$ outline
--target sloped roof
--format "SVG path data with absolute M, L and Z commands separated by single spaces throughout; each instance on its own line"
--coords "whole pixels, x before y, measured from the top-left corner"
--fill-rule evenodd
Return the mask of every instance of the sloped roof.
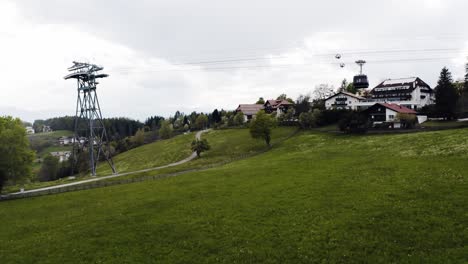
M 264 107 L 262 104 L 240 104 L 236 110 L 237 111 L 239 111 L 245 114 L 246 115 L 253 115 L 257 113 L 259 111 L 265 108 Z
M 347 95 L 348 96 L 353 97 L 360 100 L 365 100 L 366 98 L 359 96 L 358 95 L 347 92 L 339 92 L 325 99 L 326 100 L 328 100 L 332 98 L 341 94 Z
M 376 103 L 383 106 L 398 113 L 413 114 L 417 114 L 417 112 L 412 109 L 399 105 L 395 104 L 385 103 Z
M 388 79 L 382 82 L 381 84 L 384 85 L 404 84 L 411 83 L 415 82 L 417 79 L 417 77 L 407 77 L 409 78 L 392 79 Z
M 429 88 L 430 88 L 430 86 L 419 78 L 420 77 L 407 77 L 409 78 L 389 79 L 385 80 L 378 85 L 374 88 L 392 87 L 397 86 L 410 86 L 410 88 L 414 89 L 416 84 L 419 86 L 423 86 Z
M 293 103 L 292 103 L 287 100 L 276 100 L 270 99 L 272 100 L 267 100 L 265 103 L 265 105 L 270 104 L 272 108 L 276 108 L 282 105 L 293 105 Z

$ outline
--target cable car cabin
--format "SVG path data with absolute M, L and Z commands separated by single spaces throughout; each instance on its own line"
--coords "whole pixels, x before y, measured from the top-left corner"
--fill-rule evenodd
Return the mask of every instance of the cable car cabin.
M 367 75 L 356 75 L 355 77 L 354 75 L 353 83 L 354 87 L 358 89 L 365 89 L 369 87 L 369 83 L 368 80 Z

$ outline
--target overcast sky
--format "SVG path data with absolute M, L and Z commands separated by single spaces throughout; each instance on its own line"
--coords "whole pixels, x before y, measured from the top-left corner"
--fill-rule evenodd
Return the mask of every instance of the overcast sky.
M 98 90 L 104 117 L 124 116 L 143 120 L 150 115 L 168 116 L 178 110 L 188 113 L 192 111 L 211 111 L 215 108 L 235 109 L 239 103 L 254 103 L 258 97 L 273 98 L 284 92 L 295 99 L 299 94 L 312 92 L 317 85 L 325 83 L 337 87 L 343 78 L 351 79 L 359 71 L 353 60 L 364 59 L 368 61 L 365 70 L 373 87 L 386 78 L 418 76 L 434 87 L 441 68 L 447 65 L 456 79 L 462 78 L 468 54 L 468 32 L 466 24 L 467 0 L 421 0 L 357 1 L 333 0 L 321 1 L 299 0 L 280 1 L 266 0 L 234 0 L 230 1 L 210 0 L 125 1 L 59 0 L 0 0 L 0 115 L 13 115 L 29 121 L 36 119 L 74 114 L 76 99 L 76 82 L 63 80 L 74 60 L 95 63 L 103 66 L 110 77 L 101 81 Z M 334 59 L 336 53 L 342 54 L 341 60 Z M 344 68 L 339 68 L 339 63 L 346 63 Z

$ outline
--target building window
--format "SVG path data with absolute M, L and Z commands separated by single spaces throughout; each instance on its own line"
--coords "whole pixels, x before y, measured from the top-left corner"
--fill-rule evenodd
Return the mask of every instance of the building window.
M 389 119 L 392 120 L 396 117 L 393 115 L 389 115 Z

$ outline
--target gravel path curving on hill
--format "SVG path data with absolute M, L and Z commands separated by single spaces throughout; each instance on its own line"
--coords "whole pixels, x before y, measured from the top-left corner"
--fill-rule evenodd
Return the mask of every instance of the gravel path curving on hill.
M 136 171 L 121 173 L 100 177 L 70 183 L 41 188 L 29 190 L 26 190 L 22 192 L 10 193 L 5 196 L 39 192 L 56 189 L 66 187 L 78 185 L 86 183 L 94 182 L 103 180 L 107 179 L 120 177 L 132 174 L 152 171 L 161 169 L 180 165 L 188 162 L 196 158 L 197 156 L 196 152 L 193 152 L 190 156 L 185 159 L 172 163 L 162 166 L 145 169 L 140 170 Z M 198 131 L 195 136 L 196 139 L 201 139 L 202 134 L 209 131 L 210 129 Z

